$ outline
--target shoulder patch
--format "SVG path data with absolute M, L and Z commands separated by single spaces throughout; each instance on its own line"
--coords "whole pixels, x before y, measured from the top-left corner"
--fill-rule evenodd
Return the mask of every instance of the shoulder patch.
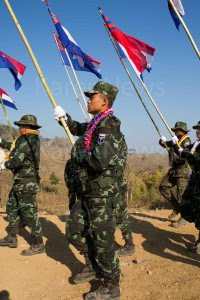
M 97 143 L 100 145 L 105 141 L 106 135 L 107 134 L 100 133 L 98 139 Z

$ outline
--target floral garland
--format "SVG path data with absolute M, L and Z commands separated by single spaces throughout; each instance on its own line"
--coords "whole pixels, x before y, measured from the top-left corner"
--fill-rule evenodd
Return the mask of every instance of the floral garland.
M 106 117 L 107 116 L 111 114 L 113 114 L 114 110 L 111 108 L 107 108 L 107 109 L 99 114 L 90 121 L 87 126 L 87 132 L 84 138 L 84 142 L 86 150 L 87 150 L 88 154 L 91 154 L 90 144 L 91 144 L 92 137 L 93 133 L 100 121 Z

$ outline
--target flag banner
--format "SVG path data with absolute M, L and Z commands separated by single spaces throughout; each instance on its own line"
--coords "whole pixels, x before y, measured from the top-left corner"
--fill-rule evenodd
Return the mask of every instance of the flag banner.
M 173 20 L 177 29 L 179 30 L 180 22 L 180 21 L 171 5 L 169 1 L 168 2 L 168 7 Z M 182 18 L 185 14 L 185 13 L 184 9 L 180 0 L 172 0 L 172 1 L 180 15 Z
M 53 14 L 49 5 L 48 0 L 45 0 L 49 13 L 52 19 L 57 31 L 59 38 L 60 39 L 63 46 L 67 50 L 69 54 L 74 56 L 77 60 L 81 67 L 90 72 L 94 73 L 97 77 L 101 79 L 102 77 L 101 75 L 94 66 L 88 55 L 85 54 L 78 45 L 73 38 L 66 28 L 62 26 L 60 20 L 55 16 L 57 15 Z
M 15 104 L 14 100 L 12 100 L 10 96 L 3 90 L 0 88 L 0 96 L 4 104 L 5 105 L 9 107 L 17 110 L 17 108 Z
M 80 71 L 85 71 L 90 72 L 90 70 L 89 69 L 85 67 L 82 57 L 76 55 L 72 53 L 68 52 L 71 62 L 75 70 Z M 54 38 L 58 49 L 62 57 L 63 61 L 65 65 L 70 66 L 70 64 L 66 54 L 65 49 L 62 44 L 62 43 L 59 38 L 54 32 L 53 34 Z M 94 69 L 98 72 L 100 71 L 100 66 L 101 66 L 100 62 L 97 61 L 92 58 L 88 55 L 86 53 L 86 55 L 93 65 Z
M 12 58 L 6 54 L 0 51 L 0 68 L 8 68 L 13 76 L 15 80 L 15 89 L 17 90 L 21 87 L 22 83 L 21 83 L 20 79 L 23 75 L 26 69 L 26 65 L 25 67 L 23 64 Z
M 151 70 L 151 66 L 154 53 L 156 49 L 135 38 L 124 33 L 117 28 L 108 18 L 104 16 L 102 11 L 100 9 L 100 12 L 105 23 L 115 41 L 118 43 L 118 47 L 122 48 L 121 49 L 121 58 L 122 58 L 126 57 L 131 65 L 134 69 L 137 75 L 141 77 L 141 73 L 142 74 L 144 70 L 150 71 Z

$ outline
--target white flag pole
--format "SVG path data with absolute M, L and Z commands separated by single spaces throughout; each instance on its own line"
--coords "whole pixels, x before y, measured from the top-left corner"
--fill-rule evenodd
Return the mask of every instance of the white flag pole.
M 67 69 L 67 67 L 61 54 L 59 48 L 54 32 L 53 35 L 56 45 L 58 49 L 59 54 L 61 58 L 62 62 L 68 77 L 73 90 L 76 98 L 80 107 L 81 110 L 86 121 L 87 123 L 88 121 L 88 120 L 84 110 L 83 109 L 82 105 L 78 97 L 78 95 L 74 86 L 71 78 L 69 73 Z
M 65 47 L 64 49 L 68 59 L 73 73 L 77 84 L 81 94 L 83 100 L 86 108 L 87 108 L 87 105 L 84 94 L 81 87 L 77 76 L 73 66 L 67 50 Z M 88 114 L 90 119 L 91 121 L 91 116 L 92 115 Z
M 199 59 L 200 59 L 200 52 L 192 36 L 185 23 L 183 19 L 176 8 L 176 7 L 173 2 L 172 0 L 168 0 L 169 3 L 173 9 L 178 18 L 184 29 L 194 49 Z

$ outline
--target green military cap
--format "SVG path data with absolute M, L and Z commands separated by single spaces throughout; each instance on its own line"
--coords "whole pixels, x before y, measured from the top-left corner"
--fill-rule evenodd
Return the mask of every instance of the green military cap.
M 116 97 L 118 92 L 118 88 L 106 82 L 100 81 L 95 84 L 92 90 L 88 91 L 87 90 L 84 94 L 88 97 L 91 97 L 91 95 L 100 93 L 106 95 L 104 96 L 108 96 L 112 101 L 114 101 Z
M 200 121 L 195 125 L 194 124 L 193 129 L 196 129 L 200 127 Z
M 175 130 L 181 129 L 182 130 L 186 132 L 189 132 L 191 130 L 187 129 L 187 123 L 181 121 L 177 121 L 175 124 L 175 127 L 170 129 L 175 132 Z
M 37 118 L 33 115 L 25 115 L 21 117 L 20 121 L 15 121 L 14 124 L 20 126 L 20 125 L 24 125 L 31 126 L 38 129 L 42 127 L 41 126 L 37 124 Z

